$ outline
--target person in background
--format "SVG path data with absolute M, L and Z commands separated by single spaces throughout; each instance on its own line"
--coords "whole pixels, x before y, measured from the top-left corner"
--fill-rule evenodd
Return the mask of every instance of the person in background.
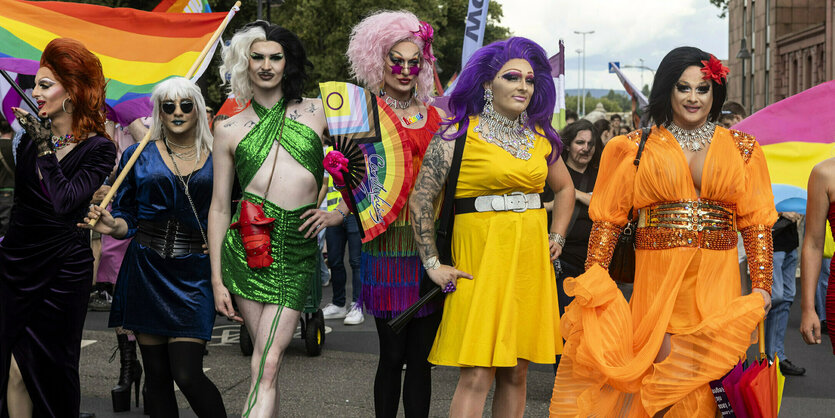
M 559 258 L 561 271 L 557 275 L 557 286 L 560 310 L 560 315 L 564 314 L 564 309 L 573 299 L 566 295 L 563 287 L 563 283 L 567 277 L 575 277 L 583 274 L 592 222 L 588 214 L 588 208 L 596 180 L 603 144 L 597 132 L 608 133 L 608 130 L 598 131 L 595 126 L 601 122 L 608 123 L 605 119 L 598 120 L 594 125 L 589 121 L 582 119 L 565 127 L 560 136 L 563 143 L 562 157 L 573 181 L 575 203 L 568 230 L 565 245 Z
M 214 111 L 212 107 L 206 106 L 206 108 L 207 120 L 210 127 L 212 127 L 214 122 Z
M 616 134 L 620 136 L 624 136 L 630 133 L 629 127 L 623 125 L 618 128 L 618 134 Z
M 819 273 L 822 269 L 820 265 L 824 254 L 825 236 L 828 232 L 835 238 L 835 182 L 835 158 L 830 158 L 816 165 L 811 172 L 807 187 L 808 195 L 806 215 L 806 226 L 802 249 L 801 276 L 801 288 L 802 294 L 801 305 L 802 315 L 800 329 L 803 340 L 808 344 L 821 344 L 821 326 L 818 315 L 815 311 L 815 291 Z M 835 269 L 835 262 L 830 261 L 828 283 L 834 285 L 828 287 L 825 304 L 827 325 L 829 331 L 832 350 L 835 355 L 835 336 L 833 332 L 835 328 L 835 283 L 833 276 Z M 830 225 L 830 232 L 826 230 L 827 219 Z
M 362 245 L 360 231 L 355 216 L 349 215 L 344 218 L 341 224 L 329 227 L 325 230 L 328 253 L 327 261 L 331 271 L 332 301 L 323 308 L 324 319 L 343 319 L 344 325 L 357 325 L 365 320 L 360 310 L 346 308 L 346 294 L 347 274 L 344 257 L 347 244 L 352 280 L 352 305 L 358 302 L 362 288 L 360 269 Z M 334 186 L 332 177 L 328 175 L 327 210 L 332 211 L 336 209 L 342 199 L 341 194 Z M 326 154 L 333 148 L 329 147 Z M 347 318 L 350 312 L 352 317 Z
M 800 376 L 805 374 L 805 368 L 794 365 L 786 356 L 784 344 L 786 329 L 788 325 L 789 313 L 796 291 L 796 273 L 798 261 L 798 253 L 797 249 L 799 245 L 798 224 L 803 216 L 794 212 L 781 212 L 779 218 L 772 228 L 773 244 L 773 263 L 772 308 L 767 314 L 765 321 L 765 343 L 766 353 L 773 362 L 775 356 L 780 358 L 780 369 L 784 376 Z
M 4 236 L 8 228 L 14 197 L 15 171 L 15 163 L 12 149 L 12 145 L 14 133 L 9 123 L 0 114 L 0 237 Z
M 620 129 L 622 125 L 624 126 L 622 118 L 619 114 L 614 114 L 609 118 L 610 126 L 610 138 L 616 136 L 620 134 Z M 601 134 L 602 137 L 602 131 Z
M 575 122 L 578 120 L 578 116 L 577 112 L 571 109 L 566 109 L 566 117 L 565 115 L 566 124 L 570 124 Z
M 93 195 L 113 169 L 117 149 L 105 133 L 105 81 L 100 60 L 79 42 L 68 38 L 56 38 L 45 45 L 35 79 L 33 94 L 41 121 L 19 108 L 12 108 L 25 132 L 16 148 L 15 204 L 12 209 L 10 226 L 0 245 L 0 414 L 25 417 L 79 416 L 81 394 L 78 370 L 82 334 L 92 282 L 93 260 L 89 235 L 75 226 L 83 219 Z
M 722 108 L 722 112 L 719 120 L 720 124 L 727 128 L 729 128 L 740 122 L 748 116 L 747 112 L 743 106 L 737 102 L 733 101 L 726 101 Z
M 595 142 L 598 140 L 602 143 L 599 145 L 605 146 L 608 142 L 613 136 L 613 132 L 611 128 L 611 123 L 605 119 L 599 119 L 598 121 L 594 122 Z M 602 149 L 599 149 L 598 152 L 602 152 Z

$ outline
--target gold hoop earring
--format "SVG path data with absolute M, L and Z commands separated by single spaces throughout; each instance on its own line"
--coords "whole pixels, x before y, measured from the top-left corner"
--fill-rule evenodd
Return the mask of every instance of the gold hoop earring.
M 65 104 L 66 106 L 66 102 L 70 99 L 66 97 L 62 103 L 62 109 L 65 113 L 69 114 L 73 114 L 71 113 L 73 112 L 67 111 Z M 71 104 L 73 103 L 71 102 L 70 102 Z

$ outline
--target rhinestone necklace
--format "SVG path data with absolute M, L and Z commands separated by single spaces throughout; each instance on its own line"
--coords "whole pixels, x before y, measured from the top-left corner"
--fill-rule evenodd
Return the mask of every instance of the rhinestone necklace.
M 394 109 L 406 109 L 411 106 L 414 97 L 410 97 L 407 101 L 402 101 L 398 100 L 390 96 L 385 96 L 385 101 L 388 106 Z
M 51 138 L 54 150 L 59 150 L 76 141 L 75 140 L 74 136 L 70 133 L 62 136 L 54 135 Z
M 691 130 L 684 129 L 671 122 L 664 125 L 667 130 L 671 133 L 680 145 L 682 149 L 688 149 L 691 151 L 696 152 L 704 148 L 706 144 L 710 144 L 713 136 L 716 125 L 712 122 L 708 121 L 698 128 Z
M 512 120 L 494 111 L 489 111 L 485 109 L 480 115 L 479 124 L 474 128 L 474 132 L 481 133 L 484 139 L 499 146 L 516 158 L 526 160 L 531 159 L 531 151 L 534 146 L 534 133 L 529 129 L 524 127 L 519 118 Z M 483 129 L 486 124 L 487 132 Z

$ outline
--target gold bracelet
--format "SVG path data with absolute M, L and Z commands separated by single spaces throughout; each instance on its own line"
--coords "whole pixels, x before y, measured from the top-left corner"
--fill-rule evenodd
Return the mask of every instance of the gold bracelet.
M 54 154 L 55 153 L 51 150 L 47 150 L 42 152 L 41 152 L 36 156 L 40 157 L 45 156 L 50 154 Z

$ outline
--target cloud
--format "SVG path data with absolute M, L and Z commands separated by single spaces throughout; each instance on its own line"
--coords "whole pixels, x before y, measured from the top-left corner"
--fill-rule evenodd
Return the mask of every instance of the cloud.
M 559 39 L 564 39 L 566 50 L 566 86 L 570 89 L 577 87 L 578 49 L 582 49 L 582 37 L 573 32 L 595 30 L 594 34 L 586 35 L 586 88 L 622 89 L 616 77 L 608 72 L 608 61 L 618 61 L 623 65 L 639 65 L 642 58 L 645 66 L 655 69 L 666 53 L 678 46 L 691 45 L 712 53 L 722 60 L 728 57 L 728 21 L 718 17 L 719 9 L 706 0 L 573 0 L 493 0 L 502 4 L 504 16 L 500 23 L 509 28 L 514 35 L 527 37 L 539 43 L 550 54 L 556 53 Z M 636 69 L 624 69 L 625 74 L 636 83 L 640 83 L 641 71 Z M 644 84 L 651 84 L 652 73 L 644 70 Z

